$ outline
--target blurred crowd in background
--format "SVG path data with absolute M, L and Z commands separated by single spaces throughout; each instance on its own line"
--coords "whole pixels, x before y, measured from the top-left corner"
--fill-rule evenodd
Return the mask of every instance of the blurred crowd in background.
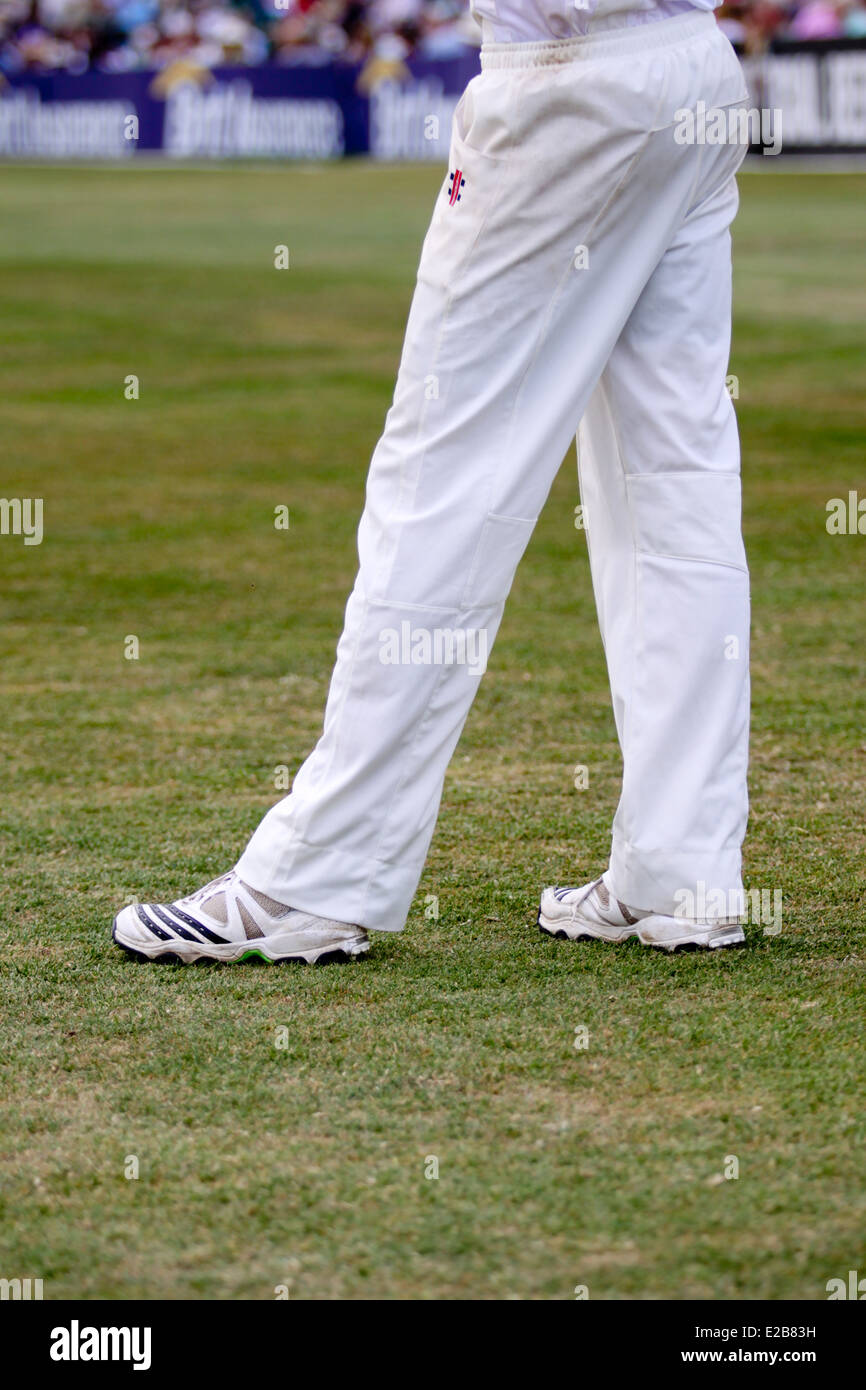
M 222 65 L 323 64 L 338 59 L 355 63 L 369 58 L 448 57 L 479 41 L 479 31 L 469 15 L 467 0 L 275 0 L 0 0 L 0 73 L 101 70 L 107 72 L 160 68 L 181 59 L 209 68 Z M 730 38 L 751 53 L 760 52 L 773 39 L 866 38 L 866 0 L 733 0 L 716 11 L 721 25 Z

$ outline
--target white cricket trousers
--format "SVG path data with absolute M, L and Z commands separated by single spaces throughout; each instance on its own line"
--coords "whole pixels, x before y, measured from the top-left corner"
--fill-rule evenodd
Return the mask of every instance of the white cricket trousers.
M 393 403 L 372 461 L 359 537 L 360 566 L 340 638 L 321 739 L 296 776 L 292 792 L 266 815 L 237 865 L 241 878 L 278 900 L 320 915 L 386 931 L 403 928 L 436 823 L 445 773 L 477 688 L 517 566 L 575 431 L 592 575 L 625 769 L 607 880 L 618 898 L 636 908 L 673 913 L 680 890 L 738 892 L 747 800 L 749 598 L 741 530 L 738 434 L 726 381 L 731 313 L 730 223 L 737 207 L 735 176 L 744 148 L 732 143 L 683 143 L 682 112 L 704 101 L 707 131 L 719 130 L 709 115 L 747 100 L 739 62 L 710 14 L 694 14 L 549 44 L 490 44 L 455 113 L 449 167 L 423 248 Z M 593 876 L 575 848 L 575 878 Z

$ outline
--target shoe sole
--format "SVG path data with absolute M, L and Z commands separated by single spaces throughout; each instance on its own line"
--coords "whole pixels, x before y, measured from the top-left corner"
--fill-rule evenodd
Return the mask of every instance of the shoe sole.
M 322 965 L 333 963 L 345 963 L 366 954 L 370 947 L 369 941 L 362 940 L 347 942 L 339 947 L 326 946 L 271 956 L 247 943 L 227 943 L 231 950 L 219 955 L 214 947 L 193 948 L 191 954 L 182 954 L 172 949 L 166 949 L 157 942 L 151 951 L 143 951 L 124 942 L 117 934 L 117 918 L 112 924 L 112 939 L 117 947 L 138 963 L 178 964 L 183 965 L 216 964 L 236 964 L 248 961 L 260 961 L 271 966 L 291 962 Z
M 685 934 L 682 938 L 672 941 L 645 940 L 638 929 L 637 935 L 642 944 L 648 947 L 665 950 L 670 954 L 691 951 L 727 949 L 745 946 L 746 940 L 742 926 L 737 924 L 727 924 L 714 929 Z
M 562 921 L 547 918 L 539 908 L 537 924 L 541 933 L 563 940 L 578 942 L 601 941 L 607 944 L 619 944 L 635 937 L 646 947 L 664 950 L 670 954 L 703 950 L 729 949 L 746 945 L 745 936 L 741 926 L 730 924 L 708 933 L 693 933 L 673 942 L 646 940 L 641 936 L 640 927 L 610 928 L 619 934 L 605 935 L 598 927 L 583 920 L 576 924 L 571 918 L 567 927 Z
M 610 944 L 619 944 L 630 939 L 636 935 L 636 929 L 628 926 L 621 928 L 610 927 L 610 935 L 604 934 L 597 924 L 580 919 L 569 918 L 567 922 L 546 917 L 540 908 L 537 919 L 538 928 L 542 933 L 559 939 L 577 942 L 600 941 Z

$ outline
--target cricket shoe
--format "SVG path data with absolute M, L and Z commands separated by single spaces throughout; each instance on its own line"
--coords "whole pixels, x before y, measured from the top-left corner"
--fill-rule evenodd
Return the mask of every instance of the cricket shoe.
M 311 964 L 345 960 L 368 952 L 369 938 L 364 928 L 321 917 L 280 903 L 243 883 L 233 869 L 188 897 L 163 905 L 134 903 L 123 908 L 114 920 L 112 934 L 114 942 L 136 960 L 186 963 L 209 962 L 236 962 L 258 957 L 272 964 L 295 959 Z
M 700 949 L 716 949 L 744 944 L 745 938 L 741 921 L 737 918 L 693 919 L 632 909 L 612 896 L 603 878 L 577 888 L 546 888 L 542 895 L 538 918 L 539 929 L 551 935 L 578 941 L 592 939 L 616 943 L 636 936 L 642 944 L 671 952 Z

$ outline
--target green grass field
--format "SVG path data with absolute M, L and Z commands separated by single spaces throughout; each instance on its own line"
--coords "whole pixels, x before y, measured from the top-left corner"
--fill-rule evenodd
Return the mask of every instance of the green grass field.
M 824 1299 L 827 1279 L 866 1269 L 864 1149 L 864 592 L 866 537 L 826 533 L 825 502 L 863 485 L 864 177 L 751 171 L 741 177 L 735 342 L 754 609 L 752 806 L 746 884 L 783 892 L 782 933 L 750 928 L 748 950 L 704 956 L 568 945 L 539 937 L 533 926 L 539 886 L 584 878 L 603 868 L 620 768 L 582 534 L 574 530 L 575 461 L 566 460 L 516 583 L 498 644 L 447 781 L 439 829 L 406 933 L 377 940 L 368 961 L 345 967 L 142 968 L 109 944 L 111 915 L 126 899 L 184 894 L 230 866 L 275 792 L 274 767 L 296 768 L 315 742 L 348 587 L 367 462 L 389 403 L 418 250 L 440 170 L 345 167 L 77 170 L 4 168 L 0 229 L 0 494 L 44 497 L 44 543 L 2 536 L 2 1003 L 0 1277 L 43 1277 L 46 1298 L 272 1299 L 283 1284 L 294 1298 L 571 1299 L 578 1284 L 594 1299 Z M 274 270 L 275 245 L 289 245 L 291 269 Z M 290 531 L 274 530 L 274 507 L 290 507 Z M 574 764 L 589 766 L 589 789 L 573 788 Z M 140 377 L 140 399 L 123 398 L 128 375 Z M 424 916 L 427 894 L 439 899 L 439 920 Z

